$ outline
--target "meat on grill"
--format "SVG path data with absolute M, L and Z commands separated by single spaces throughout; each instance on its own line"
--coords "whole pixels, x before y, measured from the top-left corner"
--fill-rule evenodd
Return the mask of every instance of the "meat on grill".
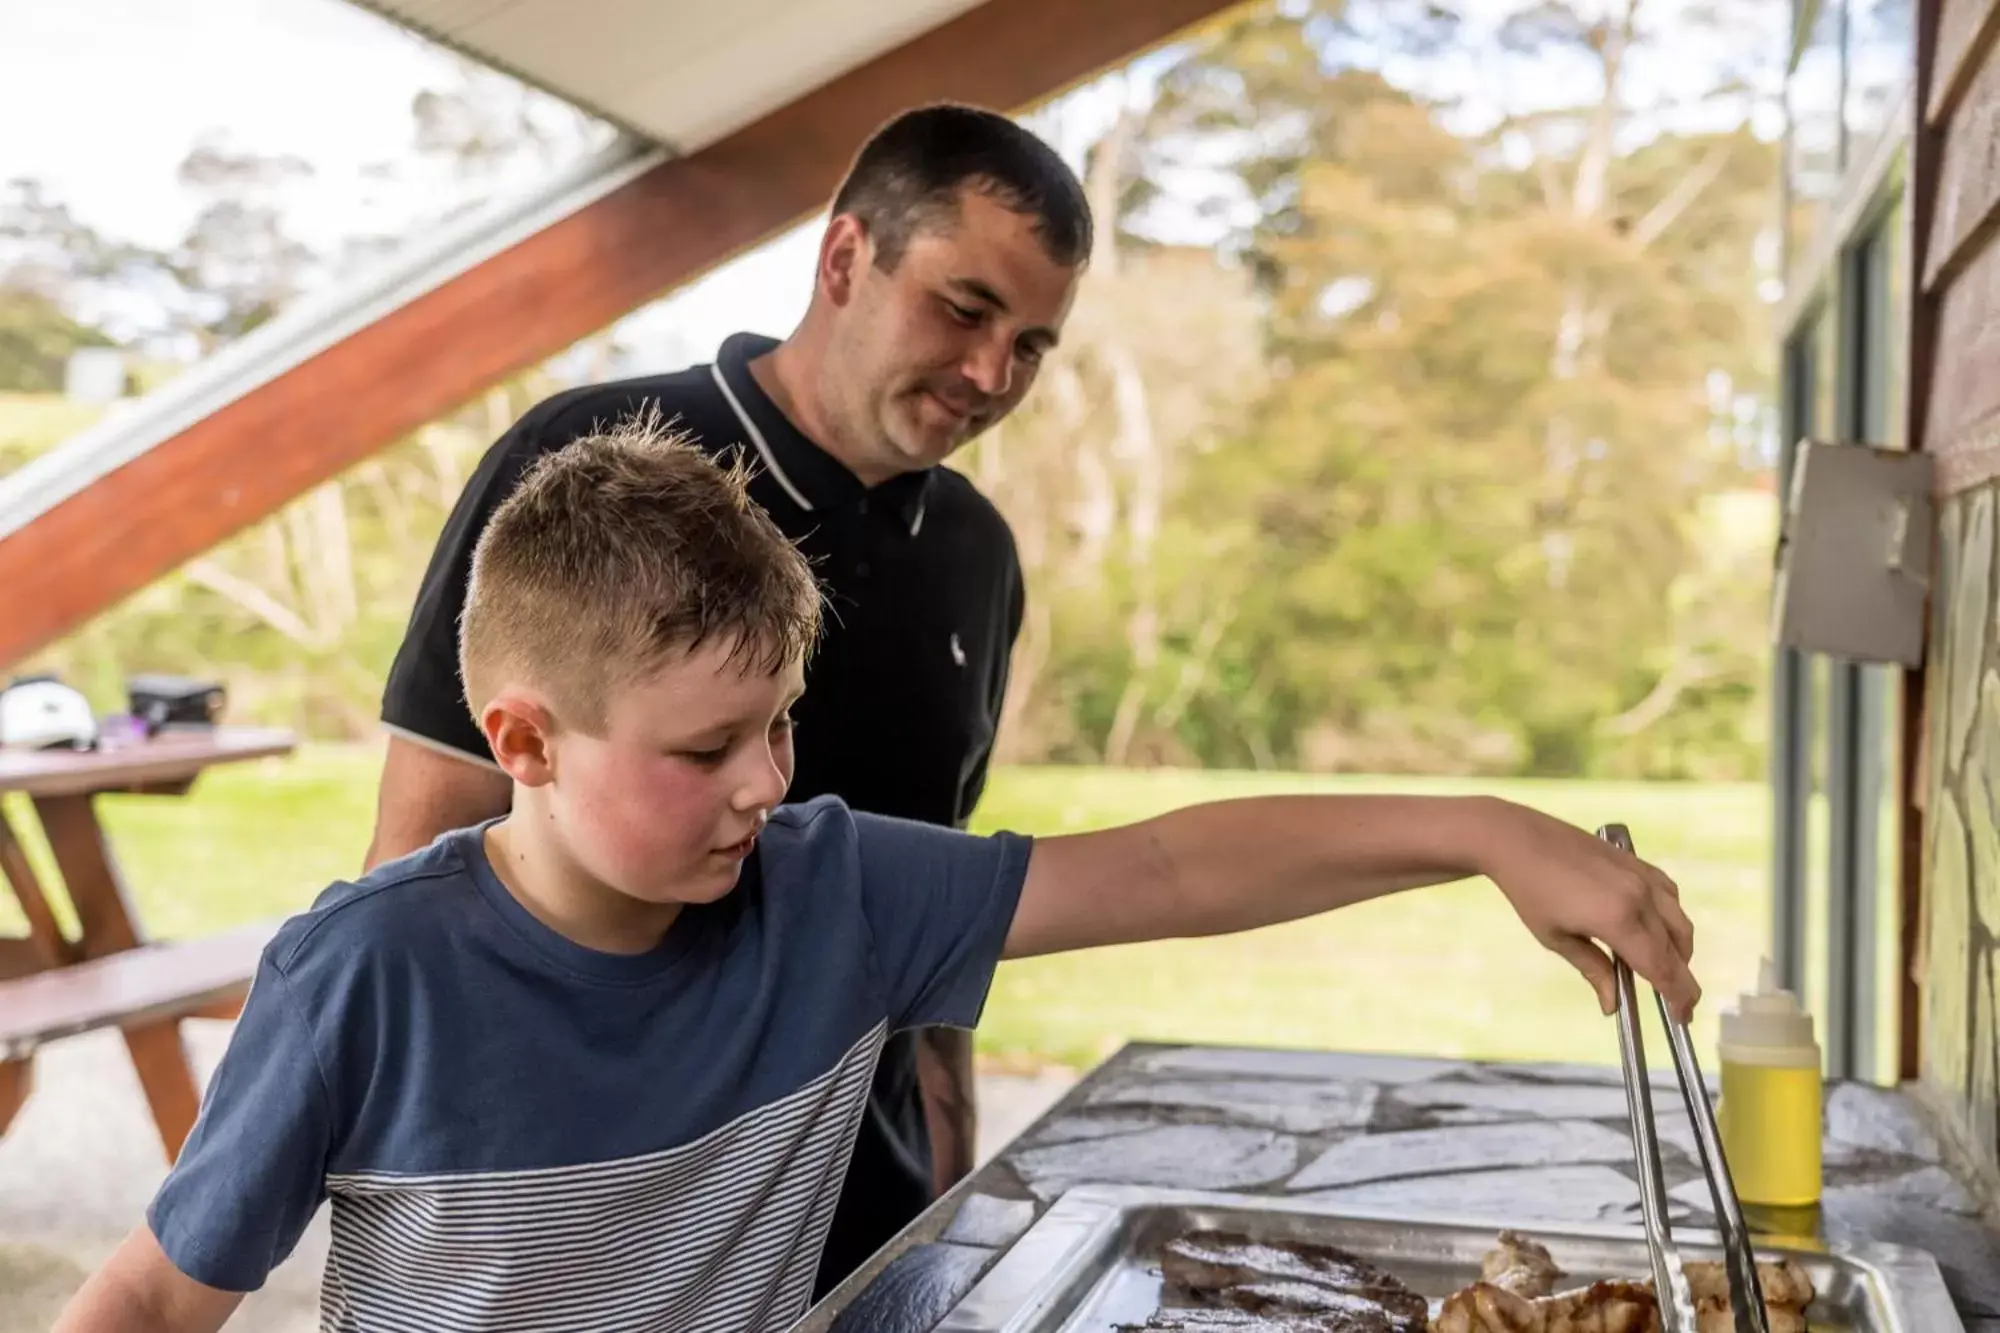
M 1498 1246 L 1484 1258 L 1481 1281 L 1447 1298 L 1433 1327 L 1433 1333 L 1657 1333 L 1661 1326 L 1651 1282 L 1604 1282 L 1557 1295 L 1555 1285 L 1564 1275 L 1543 1245 L 1513 1232 L 1501 1232 Z M 1816 1294 L 1808 1275 L 1791 1260 L 1757 1265 L 1771 1333 L 1806 1333 L 1805 1312 Z M 1719 1263 L 1699 1262 L 1684 1266 L 1696 1304 L 1698 1333 L 1732 1333 L 1734 1328 L 1726 1269 Z
M 1816 1293 L 1810 1278 L 1798 1264 L 1786 1258 L 1775 1263 L 1759 1262 L 1757 1268 L 1760 1289 L 1767 1307 L 1804 1310 L 1810 1305 Z M 1699 1306 L 1717 1302 L 1726 1307 L 1729 1301 L 1729 1283 L 1725 1265 L 1715 1262 L 1687 1262 L 1684 1267 L 1691 1291 Z
M 1392 1274 L 1333 1246 L 1291 1241 L 1258 1241 L 1236 1232 L 1205 1230 L 1178 1237 L 1165 1247 L 1162 1266 L 1170 1292 L 1188 1306 L 1160 1308 L 1143 1324 L 1121 1326 L 1119 1333 L 1493 1333 L 1661 1333 L 1658 1306 L 1650 1281 L 1603 1281 L 1559 1293 L 1557 1286 L 1566 1275 L 1545 1246 L 1514 1231 L 1503 1231 L 1482 1264 L 1480 1280 L 1448 1297 L 1433 1322 L 1426 1301 Z M 1772 1333 L 1807 1333 L 1805 1314 L 1816 1294 L 1808 1274 L 1790 1259 L 1757 1265 Z M 1685 1265 L 1701 1333 L 1733 1333 L 1727 1275 L 1721 1263 L 1698 1262 Z
M 1161 1308 L 1144 1325 L 1121 1325 L 1116 1333 L 1159 1333 L 1163 1331 L 1230 1330 L 1241 1333 L 1422 1333 L 1425 1324 L 1411 1325 L 1364 1298 L 1329 1293 L 1315 1301 L 1310 1312 L 1278 1306 L 1259 1306 L 1255 1287 L 1230 1288 L 1222 1298 L 1242 1301 L 1241 1305 L 1219 1307 Z
M 1159 1309 L 1143 1324 L 1118 1325 L 1114 1333 L 1206 1333 L 1210 1330 L 1225 1330 L 1229 1333 L 1322 1333 L 1324 1327 L 1315 1316 L 1277 1316 L 1261 1315 L 1233 1308 L 1200 1307 L 1180 1309 Z
M 1553 1294 L 1557 1281 L 1565 1275 L 1544 1245 L 1515 1231 L 1504 1230 L 1499 1233 L 1497 1246 L 1487 1253 L 1482 1264 L 1481 1281 L 1526 1298 L 1537 1298 Z
M 1429 1303 L 1390 1274 L 1349 1253 L 1330 1246 L 1290 1241 L 1257 1241 L 1235 1232 L 1201 1231 L 1178 1237 L 1165 1247 L 1162 1270 L 1170 1287 L 1212 1305 L 1229 1306 L 1262 1317 L 1311 1316 L 1301 1327 L 1329 1333 L 1426 1333 L 1429 1321 Z
M 1650 1287 L 1635 1282 L 1602 1282 L 1558 1295 L 1524 1296 L 1500 1286 L 1481 1282 L 1448 1296 L 1432 1328 L 1433 1333 L 1659 1333 L 1657 1305 Z

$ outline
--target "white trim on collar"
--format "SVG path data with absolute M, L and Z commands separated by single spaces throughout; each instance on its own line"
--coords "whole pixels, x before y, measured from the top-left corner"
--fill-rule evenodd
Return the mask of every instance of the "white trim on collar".
M 489 755 L 474 754 L 410 729 L 383 721 L 380 726 L 383 731 L 429 751 L 497 772 L 505 772 Z
M 789 498 L 803 510 L 811 512 L 814 508 L 784 472 L 759 428 L 747 412 L 727 381 L 718 362 L 710 365 L 713 378 L 765 465 Z

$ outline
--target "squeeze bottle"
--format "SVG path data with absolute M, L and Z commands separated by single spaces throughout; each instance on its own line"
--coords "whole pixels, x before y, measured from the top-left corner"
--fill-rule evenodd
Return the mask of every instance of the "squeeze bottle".
M 1737 1007 L 1720 1015 L 1720 1102 L 1716 1111 L 1723 1151 L 1741 1202 L 1782 1208 L 1817 1204 L 1822 1191 L 1822 1061 L 1811 1015 L 1803 1011 L 1796 996 L 1778 985 L 1773 960 L 1762 961 L 1757 991 L 1739 996 Z

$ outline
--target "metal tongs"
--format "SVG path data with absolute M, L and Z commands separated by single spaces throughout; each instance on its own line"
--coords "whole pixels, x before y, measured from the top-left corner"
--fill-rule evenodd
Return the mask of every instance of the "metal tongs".
M 1663 1333 L 1698 1333 L 1695 1301 L 1667 1219 L 1665 1185 L 1637 1005 L 1634 975 L 1625 960 L 1614 957 L 1618 996 L 1617 1019 L 1630 1126 L 1638 1162 L 1641 1203 Z M 1676 1071 L 1713 1201 L 1724 1250 L 1735 1333 L 1771 1333 L 1749 1234 L 1721 1146 L 1718 1126 L 1686 1027 L 1674 1017 L 1663 996 L 1654 994 L 1673 1055 Z M 1597 836 L 1629 854 L 1635 851 L 1626 826 L 1614 824 L 1601 827 Z

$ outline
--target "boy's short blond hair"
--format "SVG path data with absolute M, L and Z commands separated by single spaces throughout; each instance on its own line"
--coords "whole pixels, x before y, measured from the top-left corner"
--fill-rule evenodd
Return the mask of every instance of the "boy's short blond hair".
M 821 595 L 804 557 L 748 493 L 749 473 L 740 461 L 724 467 L 649 412 L 548 453 L 529 468 L 518 488 L 495 510 L 475 547 L 459 638 L 460 666 L 474 717 L 502 687 L 523 683 L 544 692 L 564 725 L 601 732 L 612 691 L 654 671 L 673 655 L 721 641 L 742 668 L 775 671 L 807 655 L 820 632 Z

